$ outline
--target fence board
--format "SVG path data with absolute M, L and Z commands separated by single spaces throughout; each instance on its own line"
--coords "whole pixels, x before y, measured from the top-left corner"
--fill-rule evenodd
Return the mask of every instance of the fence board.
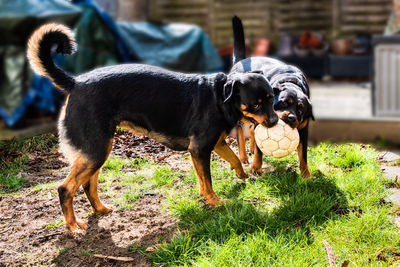
M 383 31 L 388 17 L 393 5 L 393 0 L 270 0 L 192 0 L 151 0 L 154 11 L 159 17 L 160 22 L 186 22 L 196 24 L 203 28 L 210 37 L 217 48 L 232 44 L 232 38 L 231 17 L 236 14 L 241 18 L 245 29 L 246 41 L 252 46 L 259 37 L 266 37 L 277 43 L 283 32 L 298 36 L 308 29 L 325 35 L 328 39 L 336 37 L 341 34 L 355 34 L 360 32 L 369 33 L 378 33 Z

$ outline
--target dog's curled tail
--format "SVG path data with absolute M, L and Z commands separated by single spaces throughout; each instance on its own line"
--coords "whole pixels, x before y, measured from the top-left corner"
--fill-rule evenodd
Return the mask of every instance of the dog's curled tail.
M 71 54 L 76 50 L 76 46 L 72 31 L 64 25 L 51 23 L 44 25 L 39 28 L 33 33 L 28 42 L 27 56 L 31 65 L 35 72 L 48 78 L 58 87 L 68 92 L 72 90 L 75 84 L 74 78 L 63 70 L 56 66 L 52 59 L 52 51 L 54 47 L 56 48 L 55 52 L 65 54 Z
M 241 60 L 245 59 L 246 57 L 246 53 L 245 40 L 243 26 L 240 18 L 236 16 L 235 15 L 232 19 L 233 39 L 234 43 L 233 58 L 233 64 L 235 64 Z

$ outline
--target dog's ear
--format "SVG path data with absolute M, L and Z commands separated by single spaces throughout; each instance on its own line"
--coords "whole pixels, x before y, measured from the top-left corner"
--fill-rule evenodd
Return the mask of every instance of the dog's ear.
M 312 106 L 310 99 L 307 97 L 305 98 L 308 105 L 308 115 L 311 119 L 315 121 L 315 116 L 314 118 Z
M 273 92 L 275 96 L 278 96 L 280 94 L 281 90 L 281 89 L 277 87 L 273 87 Z
M 315 121 L 315 117 L 314 117 L 312 108 L 310 105 L 310 118 L 314 121 Z
M 223 97 L 224 101 L 223 102 L 225 103 L 232 97 L 233 93 L 234 87 L 236 80 L 226 82 L 223 88 Z

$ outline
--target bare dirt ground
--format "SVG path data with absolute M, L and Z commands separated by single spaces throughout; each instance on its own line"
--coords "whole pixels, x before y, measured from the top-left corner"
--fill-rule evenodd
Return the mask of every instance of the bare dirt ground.
M 35 151 L 30 158 L 26 172 L 20 174 L 27 179 L 27 185 L 14 194 L 0 196 L 0 266 L 42 265 L 59 266 L 151 266 L 146 256 L 146 249 L 151 251 L 152 246 L 163 242 L 169 238 L 176 229 L 177 220 L 160 209 L 164 198 L 161 194 L 147 194 L 135 202 L 135 208 L 131 210 L 115 210 L 108 215 L 98 216 L 90 213 L 90 205 L 82 190 L 78 191 L 74 199 L 76 213 L 78 217 L 89 223 L 89 229 L 70 232 L 62 224 L 63 218 L 58 199 L 57 186 L 68 174 L 69 168 L 61 154 L 54 148 L 50 150 Z M 113 149 L 115 155 L 128 158 L 142 157 L 158 161 L 167 162 L 173 159 L 176 153 L 146 137 L 141 137 L 125 132 L 116 136 Z M 130 257 L 135 259 L 129 263 L 118 260 L 95 258 L 93 253 L 116 257 Z M 100 198 L 106 203 L 111 203 L 106 195 L 100 193 Z M 182 164 L 182 168 L 189 168 L 190 162 Z M 42 184 L 49 186 L 39 189 L 37 188 Z

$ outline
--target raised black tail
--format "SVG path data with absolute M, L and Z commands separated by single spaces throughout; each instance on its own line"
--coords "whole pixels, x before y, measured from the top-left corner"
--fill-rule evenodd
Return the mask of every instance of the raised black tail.
M 53 46 L 56 46 L 56 52 L 64 54 L 71 54 L 75 51 L 76 47 L 75 41 L 71 30 L 66 26 L 59 24 L 47 24 L 42 26 L 33 33 L 28 42 L 27 56 L 31 65 L 35 72 L 48 78 L 58 87 L 68 92 L 70 92 L 74 87 L 75 81 L 74 77 L 70 75 L 55 65 L 51 56 Z
M 243 26 L 241 21 L 239 17 L 235 16 L 232 19 L 233 38 L 234 42 L 233 57 L 233 64 L 235 64 L 241 60 L 245 59 L 246 57 L 246 53 L 245 40 Z

